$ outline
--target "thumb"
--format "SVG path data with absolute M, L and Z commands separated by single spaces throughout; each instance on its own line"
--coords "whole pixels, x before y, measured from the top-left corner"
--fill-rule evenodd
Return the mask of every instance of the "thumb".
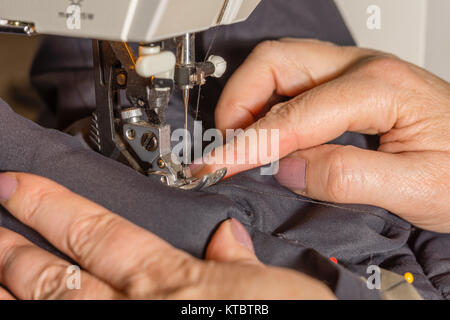
M 399 204 L 412 199 L 406 199 L 409 194 L 397 186 L 405 184 L 405 178 L 412 173 L 408 171 L 407 158 L 403 155 L 398 155 L 360 149 L 352 146 L 323 145 L 318 147 L 297 152 L 280 161 L 280 169 L 275 177 L 280 184 L 296 192 L 315 199 L 329 202 L 367 204 L 382 207 L 393 212 L 401 212 L 405 208 L 399 208 Z
M 260 263 L 255 255 L 254 250 L 253 243 L 245 227 L 236 219 L 231 219 L 222 223 L 211 239 L 206 252 L 206 260 L 213 260 L 223 262 L 241 262 L 254 264 L 258 264 Z

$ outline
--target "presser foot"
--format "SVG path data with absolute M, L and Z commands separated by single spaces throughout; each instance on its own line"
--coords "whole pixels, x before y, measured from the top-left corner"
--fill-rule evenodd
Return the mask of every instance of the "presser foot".
M 184 190 L 197 191 L 207 188 L 216 184 L 222 180 L 225 176 L 227 172 L 227 168 L 223 168 L 218 170 L 217 171 L 206 175 L 201 178 L 192 178 L 194 177 L 189 178 L 189 182 L 186 184 L 180 187 L 180 188 Z
M 227 168 L 220 169 L 215 172 L 205 175 L 201 178 L 192 177 L 188 166 L 178 172 L 182 173 L 183 178 L 177 178 L 181 175 L 177 174 L 176 175 L 170 174 L 168 175 L 161 172 L 149 172 L 149 175 L 161 175 L 161 182 L 168 185 L 168 186 L 191 191 L 197 191 L 205 189 L 218 183 L 225 177 L 227 172 Z

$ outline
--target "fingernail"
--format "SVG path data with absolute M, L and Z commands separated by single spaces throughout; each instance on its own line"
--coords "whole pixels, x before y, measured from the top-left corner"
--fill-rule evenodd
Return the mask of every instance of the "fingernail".
M 9 175 L 5 173 L 0 173 L 0 201 L 5 201 L 9 200 L 15 191 L 18 183 L 14 176 Z
M 245 228 L 239 221 L 235 219 L 231 219 L 231 223 L 232 231 L 236 240 L 242 245 L 252 252 L 255 252 L 252 239 L 251 238 L 249 234 Z
M 278 173 L 275 175 L 275 179 L 283 186 L 292 189 L 300 191 L 306 191 L 306 173 L 307 161 L 303 159 L 295 158 L 285 158 L 280 161 Z

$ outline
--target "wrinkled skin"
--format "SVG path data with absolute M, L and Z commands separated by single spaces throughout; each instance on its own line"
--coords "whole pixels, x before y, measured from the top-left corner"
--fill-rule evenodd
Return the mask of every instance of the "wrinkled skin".
M 315 199 L 338 203 L 355 203 L 373 205 L 389 210 L 420 228 L 445 233 L 450 232 L 450 84 L 426 71 L 394 56 L 371 50 L 349 47 L 341 47 L 328 43 L 311 40 L 284 39 L 280 41 L 265 42 L 258 46 L 228 82 L 216 110 L 216 123 L 220 130 L 241 128 L 254 129 L 280 129 L 280 171 L 284 177 L 277 176 L 280 183 L 301 194 Z M 380 146 L 378 151 L 363 150 L 350 146 L 324 145 L 347 131 L 380 135 Z M 230 165 L 228 176 L 268 163 L 261 160 L 256 164 Z M 268 113 L 264 114 L 267 104 L 278 96 L 294 97 L 290 100 L 276 105 Z M 195 167 L 195 174 L 199 176 L 219 168 L 220 164 Z M 252 154 L 258 154 L 258 145 L 249 145 L 245 151 L 247 158 Z M 229 144 L 225 147 L 237 156 L 241 151 Z M 235 145 L 244 135 L 235 138 Z
M 327 43 L 313 41 L 287 39 L 276 42 L 265 42 L 259 46 L 230 80 L 219 103 L 216 116 L 219 129 L 236 128 L 280 128 L 281 170 L 285 160 L 296 158 L 307 159 L 304 176 L 292 175 L 292 186 L 298 178 L 306 181 L 305 187 L 295 191 L 320 200 L 345 203 L 362 203 L 380 206 L 393 212 L 422 228 L 442 232 L 450 232 L 450 84 L 419 68 L 386 54 L 363 49 L 338 47 Z M 255 257 L 249 237 L 238 222 L 229 220 L 222 224 L 209 244 L 204 262 L 176 249 L 149 232 L 95 204 L 46 179 L 26 174 L 0 174 L 0 203 L 18 219 L 38 231 L 57 248 L 83 267 L 81 290 L 67 290 L 66 283 L 69 263 L 35 246 L 21 236 L 0 227 L 0 282 L 16 297 L 22 299 L 109 299 L 113 298 L 226 299 L 334 299 L 333 295 L 325 285 L 305 275 L 290 270 L 264 266 Z M 381 135 L 381 145 L 378 151 L 361 150 L 351 147 L 323 145 L 347 131 Z M 258 121 L 258 116 L 269 101 L 277 100 L 277 96 L 291 96 L 292 100 L 277 105 Z M 229 175 L 249 169 L 256 165 L 230 165 Z M 198 175 L 216 169 L 210 165 L 196 168 Z M 0 288 L 0 299 L 14 299 L 7 291 Z M 258 145 L 251 145 L 245 153 L 257 152 Z
M 57 248 L 82 266 L 81 290 L 69 290 L 66 284 L 71 274 L 66 271 L 71 264 L 36 246 L 21 236 L 4 228 L 0 228 L 0 282 L 18 299 L 334 299 L 330 289 L 320 282 L 300 273 L 286 269 L 265 266 L 256 259 L 250 237 L 242 225 L 234 219 L 222 223 L 209 244 L 205 262 L 172 247 L 160 238 L 82 197 L 49 180 L 29 174 L 7 173 L 0 175 L 0 203 L 18 219 L 38 231 Z M 12 295 L 0 287 L 0 299 L 15 299 Z

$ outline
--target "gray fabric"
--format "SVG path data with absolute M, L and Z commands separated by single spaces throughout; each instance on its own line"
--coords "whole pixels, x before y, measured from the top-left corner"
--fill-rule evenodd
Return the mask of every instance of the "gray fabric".
M 277 197 L 273 199 L 257 194 L 247 194 L 241 188 L 245 188 L 249 183 L 254 186 L 261 183 L 256 180 L 252 182 L 252 174 L 242 175 L 202 193 L 194 193 L 165 187 L 159 182 L 140 175 L 131 169 L 86 149 L 77 139 L 54 130 L 44 129 L 12 112 L 6 104 L 0 101 L 0 115 L 2 122 L 0 129 L 0 146 L 3 151 L 0 158 L 0 168 L 5 171 L 20 171 L 33 173 L 50 178 L 68 187 L 72 190 L 98 203 L 162 237 L 175 246 L 189 252 L 198 257 L 202 257 L 206 245 L 211 234 L 221 221 L 231 217 L 237 218 L 247 226 L 252 236 L 258 257 L 265 263 L 293 268 L 323 280 L 333 289 L 340 298 L 377 298 L 377 292 L 367 290 L 359 278 L 340 266 L 335 265 L 310 247 L 292 240 L 286 240 L 270 231 L 274 231 L 286 215 L 278 215 L 282 205 L 286 205 L 285 199 Z M 57 252 L 36 233 L 23 225 L 2 209 L 0 215 L 0 225 L 20 233 L 42 247 L 52 252 Z M 294 200 L 289 211 L 291 215 L 302 207 L 302 203 Z M 266 192 L 271 192 L 272 188 L 281 189 L 280 187 L 267 185 Z M 13 129 L 21 135 L 10 134 Z M 270 214 L 274 221 L 266 221 Z
M 14 114 L 2 101 L 0 107 L 0 170 L 29 172 L 50 178 L 117 213 L 162 237 L 172 244 L 201 258 L 209 238 L 220 222 L 230 217 L 238 218 L 248 228 L 254 242 L 257 255 L 265 263 L 292 268 L 325 281 L 340 298 L 370 299 L 379 297 L 376 291 L 368 290 L 359 276 L 367 277 L 366 271 L 367 265 L 374 264 L 400 274 L 412 271 L 416 280 L 414 285 L 425 299 L 440 299 L 448 296 L 450 249 L 449 236 L 426 233 L 413 229 L 408 223 L 380 208 L 358 205 L 340 205 L 321 203 L 294 194 L 278 185 L 274 178 L 260 176 L 258 170 L 241 174 L 198 194 L 167 188 L 151 178 L 145 177 L 122 165 L 89 150 L 76 139 L 54 130 L 44 129 Z M 351 46 L 353 42 L 332 0 L 265 0 L 247 22 L 206 32 L 200 36 L 198 52 L 204 55 L 213 37 L 217 38 L 212 52 L 223 56 L 229 61 L 230 69 L 227 76 L 241 63 L 256 44 L 263 40 L 288 36 L 317 38 Z M 64 128 L 73 121 L 89 115 L 94 105 L 94 98 L 90 41 L 59 38 L 48 38 L 45 42 L 33 68 L 33 81 L 49 105 L 58 115 L 60 128 Z M 214 107 L 227 78 L 210 81 L 202 93 L 202 118 L 212 127 Z M 56 251 L 38 235 L 18 222 L 3 210 L 0 214 L 0 224 L 25 235 L 39 245 L 51 251 Z M 377 142 L 362 135 L 348 133 L 335 142 L 354 145 L 364 148 L 372 148 Z M 170 108 L 169 120 L 174 128 L 182 127 L 183 111 L 180 99 L 174 99 Z M 328 260 L 331 256 L 338 258 L 338 266 Z
M 419 230 L 414 230 L 414 231 L 409 240 L 409 245 L 414 253 L 417 261 L 425 274 L 432 284 L 446 300 L 450 300 L 450 235 L 439 234 L 437 233 Z

